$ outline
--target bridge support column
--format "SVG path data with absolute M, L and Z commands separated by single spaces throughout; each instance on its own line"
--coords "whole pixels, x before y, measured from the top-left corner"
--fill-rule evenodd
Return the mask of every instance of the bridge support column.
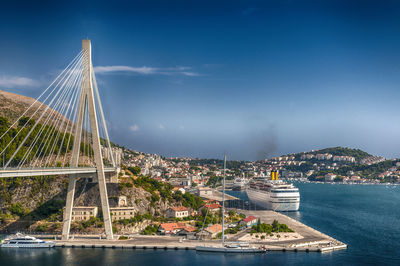
M 76 176 L 74 173 L 73 175 L 69 175 L 69 180 L 67 193 L 66 206 L 63 217 L 63 223 L 62 240 L 68 240 L 69 238 L 70 227 L 72 215 L 72 210 L 73 206 L 74 198 L 76 183 Z
M 80 99 L 77 119 L 74 138 L 75 136 L 72 152 L 71 165 L 76 167 L 78 166 L 81 138 L 83 117 L 87 106 L 90 122 L 92 146 L 97 172 L 97 180 L 99 187 L 100 197 L 106 236 L 109 240 L 113 239 L 112 224 L 109 206 L 103 160 L 101 152 L 100 138 L 99 134 L 97 117 L 96 114 L 95 101 L 92 83 L 91 45 L 90 40 L 82 40 L 82 50 L 85 57 L 83 67 L 82 89 Z M 71 175 L 69 181 L 66 205 L 66 210 L 63 228 L 63 239 L 68 240 L 73 206 L 75 187 L 77 176 L 75 175 Z

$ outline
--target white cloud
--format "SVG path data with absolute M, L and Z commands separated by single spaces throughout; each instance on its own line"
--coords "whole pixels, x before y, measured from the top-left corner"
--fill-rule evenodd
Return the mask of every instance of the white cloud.
M 95 66 L 94 69 L 95 73 L 99 73 L 99 74 L 103 73 L 114 72 L 131 72 L 141 74 L 153 74 L 157 72 L 158 70 L 158 68 L 147 67 L 145 66 L 141 67 L 121 66 Z
M 0 76 L 0 87 L 12 88 L 19 87 L 34 87 L 39 85 L 39 82 L 36 81 L 26 77 L 12 76 Z
M 139 126 L 136 124 L 132 125 L 128 128 L 133 132 L 135 132 L 139 130 Z
M 166 127 L 162 124 L 159 124 L 158 127 L 159 129 L 164 130 L 165 128 Z
M 150 67 L 144 66 L 140 67 L 136 67 L 120 65 L 113 66 L 98 66 L 94 67 L 95 74 L 114 73 L 133 73 L 143 75 L 161 74 L 162 75 L 172 75 L 195 76 L 199 76 L 201 74 L 189 71 L 192 68 L 183 66 L 179 67 L 170 67 L 166 68 Z
M 180 73 L 186 76 L 201 76 L 201 74 L 193 72 L 182 72 Z

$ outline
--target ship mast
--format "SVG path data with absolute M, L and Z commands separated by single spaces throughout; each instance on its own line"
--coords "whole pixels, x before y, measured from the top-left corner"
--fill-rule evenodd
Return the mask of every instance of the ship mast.
M 225 204 L 224 205 L 225 198 L 225 185 L 226 167 L 226 154 L 224 154 L 224 164 L 223 181 L 223 185 L 222 202 L 222 246 L 224 246 L 224 222 Z

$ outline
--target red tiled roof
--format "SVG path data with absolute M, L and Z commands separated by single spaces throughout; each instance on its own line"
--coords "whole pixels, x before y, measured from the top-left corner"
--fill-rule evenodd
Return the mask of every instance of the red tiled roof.
M 188 226 L 186 227 L 182 230 L 186 230 L 188 232 L 193 232 L 197 230 L 197 228 L 192 226 Z
M 160 225 L 162 229 L 163 228 L 166 231 L 171 231 L 177 229 L 181 229 L 185 227 L 185 225 L 184 223 L 182 227 L 182 223 L 164 223 Z
M 172 210 L 177 211 L 184 211 L 189 210 L 187 208 L 183 206 L 178 206 L 180 207 L 171 207 Z
M 257 218 L 253 216 L 250 216 L 243 219 L 243 221 L 247 223 L 254 220 L 254 219 L 258 219 Z
M 214 224 L 214 225 L 207 227 L 205 230 L 212 233 L 216 233 L 222 231 L 222 225 L 220 224 Z
M 210 204 L 205 204 L 204 206 L 209 209 L 215 209 L 222 208 L 222 206 L 218 203 L 214 203 Z

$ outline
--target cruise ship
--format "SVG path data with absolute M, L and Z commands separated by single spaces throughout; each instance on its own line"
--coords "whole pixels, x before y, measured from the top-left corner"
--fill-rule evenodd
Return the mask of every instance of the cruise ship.
M 15 237 L 10 237 L 12 238 L 5 239 L 1 245 L 1 248 L 51 248 L 55 246 L 55 242 L 41 240 L 34 237 L 28 236 L 22 236 L 24 235 L 18 233 Z
M 282 180 L 278 180 L 278 171 L 272 171 L 270 180 L 255 178 L 251 181 L 246 191 L 247 195 L 251 202 L 262 208 L 268 209 L 276 211 L 296 211 L 299 209 L 300 201 L 300 194 L 298 188 L 289 183 L 283 182 Z

